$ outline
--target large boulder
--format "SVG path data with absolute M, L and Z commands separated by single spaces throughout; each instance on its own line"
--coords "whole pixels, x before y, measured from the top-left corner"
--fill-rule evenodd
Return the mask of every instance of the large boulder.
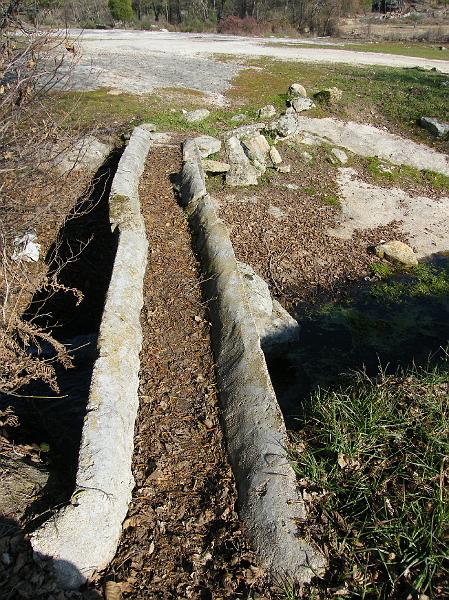
M 198 110 L 190 111 L 183 111 L 184 116 L 186 121 L 189 123 L 193 123 L 200 122 L 204 120 L 209 117 L 210 113 L 210 111 L 206 109 L 196 109 Z
M 221 142 L 219 139 L 215 138 L 210 135 L 201 135 L 190 139 L 185 143 L 183 148 L 184 156 L 184 160 L 191 160 L 190 156 L 192 156 L 193 148 L 193 144 L 197 147 L 200 154 L 201 158 L 206 158 L 211 155 L 221 150 Z
M 235 187 L 253 185 L 257 185 L 260 172 L 252 165 L 241 144 L 239 139 L 234 136 L 225 141 L 226 152 L 230 166 L 230 168 L 226 175 L 226 181 L 227 185 Z
M 302 85 L 298 83 L 293 83 L 289 88 L 288 93 L 291 99 L 292 98 L 297 98 L 301 97 L 305 98 L 307 97 L 307 93 L 303 85 Z
M 294 115 L 286 114 L 271 124 L 271 130 L 281 137 L 287 137 L 294 134 L 298 131 L 299 127 L 298 121 Z
M 270 152 L 270 147 L 265 137 L 262 134 L 258 133 L 253 135 L 242 138 L 241 143 L 245 153 L 259 172 L 262 174 L 266 171 L 267 160 Z
M 72 171 L 77 172 L 81 171 L 92 174 L 95 173 L 106 160 L 113 149 L 112 144 L 105 144 L 93 136 L 88 135 L 81 138 L 71 147 L 64 150 L 58 143 L 55 148 L 55 157 L 53 160 L 53 164 L 58 173 L 64 174 Z
M 211 173 L 216 174 L 227 173 L 231 168 L 229 164 L 224 162 L 207 159 L 203 159 L 202 164 L 203 168 L 206 173 Z
M 298 97 L 291 100 L 290 105 L 292 109 L 293 107 L 294 112 L 299 113 L 308 110 L 316 106 L 315 105 L 314 103 L 310 98 Z
M 428 131 L 433 135 L 437 137 L 442 137 L 449 134 L 449 123 L 442 122 L 434 118 L 426 117 L 422 117 L 419 121 L 420 126 L 424 128 Z
M 17 458 L 13 459 L 5 456 L 0 458 L 0 472 L 2 473 L 0 491 L 0 514 L 6 518 L 13 518 L 18 519 L 22 517 L 29 506 L 36 498 L 47 484 L 49 477 L 49 473 L 36 465 L 29 464 L 24 460 Z
M 266 128 L 266 123 L 250 123 L 252 124 L 243 125 L 232 130 L 224 134 L 226 140 L 232 137 L 236 137 L 239 140 L 246 136 L 252 135 L 258 133 Z
M 375 248 L 375 254 L 380 258 L 384 258 L 391 262 L 407 267 L 412 267 L 418 265 L 418 260 L 416 255 L 410 246 L 398 240 L 392 240 L 394 241 L 380 243 Z

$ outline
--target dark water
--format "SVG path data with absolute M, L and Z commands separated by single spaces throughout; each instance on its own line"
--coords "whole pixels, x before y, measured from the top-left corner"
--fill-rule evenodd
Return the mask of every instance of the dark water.
M 449 257 L 441 254 L 431 257 L 415 277 L 414 272 L 397 274 L 382 281 L 361 281 L 348 287 L 344 301 L 319 305 L 298 305 L 296 317 L 301 326 L 299 342 L 283 348 L 274 355 L 266 357 L 275 390 L 289 427 L 298 427 L 298 417 L 313 392 L 319 387 L 330 388 L 340 385 L 350 378 L 352 371 L 363 370 L 369 375 L 375 377 L 381 369 L 387 372 L 395 372 L 400 367 L 426 364 L 430 357 L 437 358 L 445 351 L 449 340 Z
M 71 495 L 75 481 L 81 433 L 93 368 L 97 355 L 96 345 L 105 299 L 111 276 L 117 243 L 117 235 L 110 232 L 108 201 L 111 185 L 121 153 L 116 151 L 96 173 L 90 192 L 79 199 L 69 218 L 59 232 L 57 240 L 47 254 L 46 261 L 49 266 L 50 274 L 59 268 L 58 281 L 67 288 L 75 288 L 83 293 L 84 298 L 78 305 L 76 296 L 72 292 L 60 291 L 52 295 L 42 292 L 36 294 L 27 310 L 25 317 L 50 331 L 53 337 L 70 349 L 73 360 L 73 368 L 67 369 L 56 365 L 57 377 L 60 393 L 56 394 L 45 384 L 36 382 L 19 391 L 20 397 L 0 397 L 0 406 L 12 405 L 20 421 L 20 427 L 12 432 L 16 442 L 30 444 L 48 444 L 50 449 L 45 455 L 50 478 L 42 498 L 29 509 L 31 514 L 41 513 L 50 507 L 66 501 Z M 43 345 L 41 349 L 31 348 L 31 352 L 50 359 L 55 352 L 49 345 Z

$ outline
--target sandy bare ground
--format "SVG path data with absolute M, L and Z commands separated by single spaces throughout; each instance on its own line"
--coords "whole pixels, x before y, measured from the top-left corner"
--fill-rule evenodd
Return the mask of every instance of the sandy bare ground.
M 322 63 L 342 63 L 356 65 L 377 65 L 395 67 L 420 67 L 428 69 L 435 68 L 444 73 L 449 73 L 449 61 L 343 50 L 331 45 L 327 48 L 302 47 L 301 42 L 309 44 L 314 40 L 292 40 L 295 44 L 291 47 L 267 47 L 267 41 L 275 43 L 285 41 L 277 38 L 254 38 L 225 35 L 113 30 L 91 30 L 87 31 L 71 30 L 71 35 L 79 40 L 81 51 L 80 59 L 73 75 L 73 88 L 78 89 L 95 89 L 101 87 L 110 87 L 133 93 L 145 93 L 161 87 L 184 87 L 218 95 L 226 89 L 239 68 L 237 64 L 222 63 L 213 58 L 215 54 L 233 55 L 236 59 L 250 57 L 264 57 L 283 60 Z M 315 43 L 324 44 L 322 38 Z
M 341 197 L 341 213 L 338 226 L 327 231 L 328 235 L 349 240 L 357 230 L 368 230 L 396 223 L 398 227 L 409 243 L 414 249 L 419 259 L 436 253 L 447 252 L 449 235 L 449 197 L 443 195 L 438 198 L 431 198 L 420 195 L 411 195 L 396 187 L 384 188 L 370 184 L 358 178 L 356 172 L 350 168 L 340 168 L 338 174 L 337 181 Z

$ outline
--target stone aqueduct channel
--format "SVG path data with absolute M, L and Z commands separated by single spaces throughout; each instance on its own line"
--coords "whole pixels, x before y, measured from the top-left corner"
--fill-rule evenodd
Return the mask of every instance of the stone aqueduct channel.
M 135 482 L 132 470 L 133 452 L 137 452 L 140 441 L 135 439 L 135 427 L 139 406 L 139 369 L 148 347 L 142 335 L 142 320 L 145 316 L 150 324 L 160 306 L 152 311 L 145 299 L 150 290 L 145 289 L 147 260 L 157 262 L 159 232 L 148 247 L 149 223 L 142 217 L 139 185 L 146 163 L 151 172 L 151 153 L 158 148 L 169 154 L 179 152 L 180 140 L 152 132 L 150 127 L 141 126 L 135 129 L 121 160 L 113 183 L 109 203 L 111 227 L 118 229 L 118 246 L 100 330 L 97 359 L 94 370 L 81 443 L 74 501 L 37 529 L 31 537 L 35 552 L 53 557 L 58 576 L 64 587 L 76 589 L 95 573 L 105 569 L 116 554 L 128 510 L 138 506 L 132 493 Z M 219 219 L 213 198 L 207 193 L 198 149 L 191 142 L 184 156 L 180 194 L 184 211 L 194 242 L 193 246 L 201 266 L 186 265 L 194 273 L 193 286 L 204 291 L 207 314 L 200 295 L 195 301 L 199 307 L 193 321 L 201 325 L 205 339 L 209 340 L 208 320 L 211 325 L 211 341 L 215 362 L 215 380 L 221 417 L 203 415 L 198 420 L 205 431 L 212 429 L 223 431 L 226 450 L 236 484 L 238 514 L 259 565 L 273 576 L 289 576 L 306 582 L 325 567 L 324 557 L 297 534 L 296 521 L 305 518 L 305 509 L 296 487 L 294 473 L 288 461 L 286 427 L 274 393 L 247 291 L 225 224 Z M 236 68 L 219 66 L 204 56 L 210 52 L 210 38 L 162 35 L 130 37 L 126 32 L 112 32 L 100 50 L 98 45 L 105 33 L 95 32 L 84 35 L 81 41 L 87 50 L 86 57 L 100 53 L 112 69 L 97 67 L 97 80 L 90 86 L 107 85 L 131 91 L 147 91 L 158 86 L 171 84 L 167 79 L 179 75 L 161 68 L 151 80 L 142 72 L 149 70 L 141 52 L 154 53 L 156 43 L 163 65 L 168 59 L 167 46 L 172 44 L 171 54 L 183 55 L 182 62 L 192 60 L 191 69 L 198 73 L 198 61 L 204 65 L 200 79 L 194 83 L 197 89 L 221 93 Z M 253 55 L 269 54 L 281 58 L 301 59 L 291 48 L 261 50 L 260 42 L 219 38 L 217 51 Z M 299 119 L 297 129 L 327 136 L 339 145 L 348 147 L 345 135 L 353 141 L 352 132 L 342 131 L 330 120 L 323 124 Z M 449 72 L 449 64 L 437 61 L 377 57 L 371 53 L 367 59 L 357 53 L 357 61 L 404 66 L 421 65 Z M 328 60 L 354 61 L 355 57 L 337 50 L 317 53 L 309 48 L 302 59 Z M 75 72 L 75 86 L 86 88 L 92 74 L 82 60 Z M 171 458 L 168 450 L 149 477 L 168 477 L 161 464 Z M 184 421 L 193 420 L 199 404 L 179 410 Z M 125 47 L 124 61 L 120 70 L 114 62 L 119 44 Z M 176 219 L 166 215 L 166 222 L 153 225 L 169 231 Z M 126 64 L 138 56 L 142 57 L 131 67 L 133 78 L 126 77 Z M 175 230 L 165 249 L 177 243 Z M 159 322 L 157 335 L 164 339 L 163 322 Z M 199 373 L 194 383 L 199 386 L 205 378 Z M 170 381 L 163 393 L 170 399 Z M 158 349 L 176 354 L 177 348 Z M 137 437 L 143 440 L 145 431 L 141 428 Z M 213 395 L 208 388 L 206 396 L 210 403 Z

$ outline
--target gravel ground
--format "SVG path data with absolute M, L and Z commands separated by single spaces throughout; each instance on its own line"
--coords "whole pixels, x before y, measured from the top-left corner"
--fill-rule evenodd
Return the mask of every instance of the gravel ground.
M 331 47 L 327 48 L 302 48 L 299 40 L 292 40 L 298 43 L 291 47 L 266 47 L 267 38 L 253 38 L 227 35 L 113 30 L 91 30 L 87 31 L 71 30 L 72 37 L 77 38 L 81 48 L 80 58 L 74 71 L 72 84 L 75 89 L 95 89 L 99 87 L 110 87 L 133 93 L 145 93 L 161 87 L 187 87 L 206 93 L 220 93 L 225 90 L 238 70 L 238 65 L 228 63 L 224 64 L 213 59 L 213 54 L 225 54 L 235 57 L 236 62 L 243 57 L 266 57 L 274 59 L 324 63 L 341 63 L 357 65 L 379 65 L 395 67 L 422 67 L 428 69 L 435 68 L 442 72 L 449 73 L 449 61 L 436 60 L 383 54 L 358 52 Z M 282 42 L 286 40 L 270 38 L 269 42 Z M 302 40 L 310 45 L 312 40 Z M 315 40 L 321 44 L 323 40 Z

